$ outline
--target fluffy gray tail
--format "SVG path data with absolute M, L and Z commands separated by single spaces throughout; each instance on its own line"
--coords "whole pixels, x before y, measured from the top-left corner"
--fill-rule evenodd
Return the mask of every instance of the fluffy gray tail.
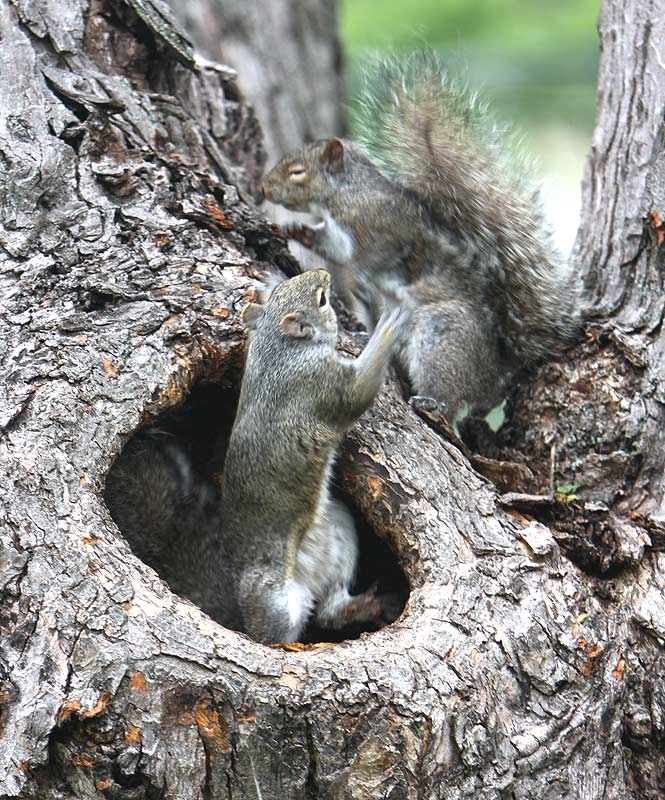
M 550 233 L 514 135 L 496 125 L 482 102 L 450 77 L 432 53 L 420 53 L 403 60 L 379 60 L 370 66 L 359 105 L 360 141 L 383 170 L 425 202 L 434 221 L 465 236 L 478 245 L 494 291 L 490 300 L 496 310 L 502 333 L 517 360 L 528 365 L 540 360 L 572 338 L 576 329 L 576 292 L 569 273 L 552 246 Z

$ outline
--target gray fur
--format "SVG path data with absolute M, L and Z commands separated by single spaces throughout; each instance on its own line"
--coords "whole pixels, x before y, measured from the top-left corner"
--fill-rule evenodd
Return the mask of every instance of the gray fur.
M 266 176 L 262 188 L 267 199 L 296 210 L 325 209 L 321 226 L 315 230 L 310 246 L 331 261 L 334 272 L 366 310 L 365 318 L 376 319 L 381 308 L 402 304 L 413 313 L 400 330 L 399 360 L 415 394 L 432 396 L 447 405 L 450 416 L 455 417 L 464 400 L 481 413 L 499 401 L 509 380 L 522 369 L 531 367 L 569 342 L 577 329 L 577 300 L 573 282 L 554 251 L 533 190 L 519 174 L 510 175 L 486 115 L 478 111 L 472 98 L 447 82 L 435 60 L 424 58 L 407 65 L 383 64 L 366 100 L 368 125 L 378 132 L 368 136 L 380 169 L 360 146 L 350 141 L 324 140 L 306 145 L 283 158 Z M 339 248 L 339 230 L 351 240 L 352 247 Z M 294 162 L 301 167 L 296 185 L 289 177 Z M 485 141 L 479 133 L 486 127 Z
M 236 575 L 238 604 L 242 612 L 243 630 L 260 642 L 289 642 L 298 638 L 315 607 L 323 625 L 335 627 L 354 620 L 380 619 L 384 608 L 373 595 L 352 598 L 349 593 L 357 558 L 356 532 L 350 514 L 329 495 L 331 465 L 343 434 L 371 403 L 384 378 L 396 333 L 397 314 L 381 321 L 359 359 L 342 358 L 336 351 L 337 321 L 329 302 L 320 307 L 321 291 L 327 294 L 331 276 L 321 269 L 294 277 L 276 288 L 261 313 L 249 310 L 255 328 L 248 351 L 237 414 L 230 439 L 222 480 L 224 541 Z
M 240 620 L 235 602 L 229 567 L 220 536 L 221 530 L 220 497 L 217 488 L 195 475 L 188 455 L 171 435 L 157 430 L 149 430 L 130 442 L 110 470 L 105 488 L 105 500 L 116 523 L 138 556 L 157 571 L 173 591 L 189 599 L 222 624 L 232 628 L 239 628 Z
M 345 432 L 370 405 L 383 381 L 396 336 L 399 311 L 380 321 L 359 359 L 344 358 L 336 351 L 337 321 L 328 299 L 330 273 L 317 269 L 278 285 L 264 306 L 250 305 L 242 315 L 253 330 L 247 355 L 238 408 L 227 451 L 220 491 L 194 474 L 187 454 L 169 434 L 150 430 L 129 443 L 108 475 L 105 498 L 113 517 L 138 556 L 154 567 L 174 591 L 189 598 L 223 625 L 243 631 L 261 642 L 290 642 L 298 639 L 313 612 L 322 627 L 337 628 L 352 622 L 383 622 L 393 612 L 371 591 L 354 597 L 350 593 L 357 563 L 357 538 L 353 518 L 343 503 L 330 497 L 329 484 L 335 452 Z

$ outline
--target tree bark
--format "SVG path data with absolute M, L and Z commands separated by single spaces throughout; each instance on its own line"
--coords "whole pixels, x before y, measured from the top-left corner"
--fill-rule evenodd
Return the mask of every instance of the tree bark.
M 341 48 L 337 31 L 337 3 L 330 0 L 257 0 L 249 4 L 240 0 L 190 0 L 186 3 L 172 0 L 173 13 L 190 33 L 195 44 L 207 57 L 233 66 L 238 72 L 238 83 L 243 93 L 255 107 L 263 131 L 268 164 L 272 164 L 285 153 L 308 141 L 344 134 L 343 93 Z
M 238 87 L 255 109 L 262 129 L 267 166 L 272 166 L 286 153 L 306 142 L 346 133 L 343 99 L 342 52 L 338 32 L 338 3 L 334 0 L 256 0 L 250 3 L 238 0 L 171 0 L 170 6 L 177 19 L 190 34 L 195 45 L 206 57 L 231 66 L 238 71 Z M 277 224 L 294 221 L 294 216 L 304 223 L 311 224 L 313 220 L 309 214 L 294 215 L 278 206 L 264 204 L 263 211 Z M 321 259 L 295 241 L 290 241 L 290 250 L 306 268 L 326 267 Z
M 464 455 L 415 414 L 392 381 L 349 436 L 337 470 L 340 486 L 371 530 L 391 543 L 410 584 L 410 598 L 397 623 L 356 640 L 297 648 L 268 648 L 219 626 L 168 587 L 131 553 L 102 502 L 105 475 L 130 435 L 207 384 L 217 387 L 222 427 L 230 424 L 245 339 L 239 315 L 265 268 L 295 269 L 287 250 L 250 203 L 263 165 L 259 128 L 229 69 L 196 63 L 190 44 L 159 0 L 66 0 L 55 11 L 27 0 L 0 5 L 1 71 L 6 77 L 0 128 L 3 187 L 0 214 L 0 432 L 0 795 L 22 798 L 173 798 L 178 800 L 232 798 L 658 798 L 665 782 L 665 631 L 664 558 L 658 544 L 662 476 L 660 343 L 661 233 L 656 217 L 665 81 L 656 43 L 663 41 L 663 14 L 640 0 L 606 2 L 601 19 L 602 56 L 598 127 L 590 160 L 578 257 L 596 316 L 585 340 L 562 364 L 542 370 L 516 400 L 515 419 L 533 424 L 512 427 L 514 453 L 527 449 L 537 476 L 549 461 L 549 437 L 558 443 L 557 476 L 583 475 L 596 463 L 586 502 L 560 500 L 526 515 L 475 472 Z M 598 533 L 614 536 L 614 551 Z M 602 369 L 612 383 L 598 385 Z

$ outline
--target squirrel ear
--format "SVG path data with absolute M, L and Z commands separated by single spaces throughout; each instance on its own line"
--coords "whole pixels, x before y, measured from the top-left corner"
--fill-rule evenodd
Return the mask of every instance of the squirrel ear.
M 344 156 L 344 143 L 338 138 L 332 138 L 326 142 L 320 157 L 320 163 L 324 166 L 331 172 L 337 172 L 341 170 L 343 166 Z
M 255 329 L 257 323 L 263 313 L 264 309 L 262 305 L 254 303 L 249 303 L 243 310 L 241 314 L 241 319 L 245 325 L 251 329 Z
M 302 315 L 298 312 L 291 312 L 282 317 L 280 324 L 280 329 L 283 335 L 294 338 L 312 338 L 314 334 L 314 330 L 310 323 L 303 320 Z

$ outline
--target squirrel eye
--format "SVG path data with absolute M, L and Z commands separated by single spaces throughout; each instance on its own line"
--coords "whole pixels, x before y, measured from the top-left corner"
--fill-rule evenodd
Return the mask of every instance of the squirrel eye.
M 325 291 L 326 290 L 320 290 L 319 299 L 318 303 L 320 308 L 324 308 L 327 303 L 327 297 Z
M 293 166 L 289 168 L 288 173 L 289 179 L 296 182 L 302 181 L 306 176 L 306 170 L 304 166 L 299 164 Z

